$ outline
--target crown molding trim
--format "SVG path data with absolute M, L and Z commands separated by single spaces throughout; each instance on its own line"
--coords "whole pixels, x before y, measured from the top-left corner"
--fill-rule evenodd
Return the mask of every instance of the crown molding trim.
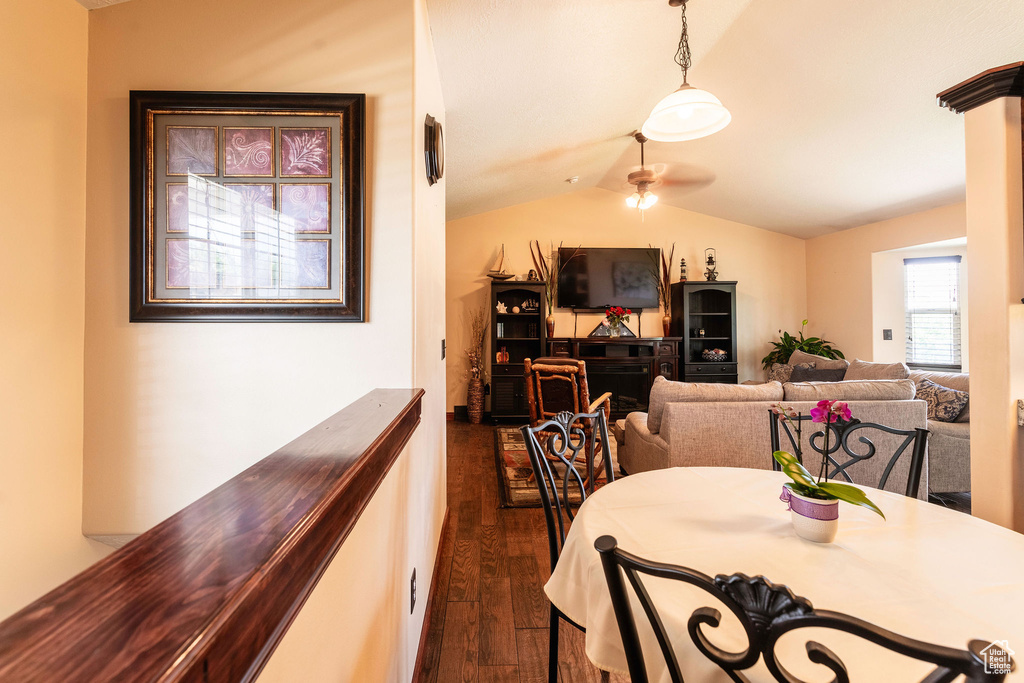
M 1024 62 L 1017 62 L 987 70 L 967 80 L 937 94 L 937 100 L 940 107 L 946 107 L 955 113 L 963 113 L 998 98 L 1005 97 L 1024 97 Z

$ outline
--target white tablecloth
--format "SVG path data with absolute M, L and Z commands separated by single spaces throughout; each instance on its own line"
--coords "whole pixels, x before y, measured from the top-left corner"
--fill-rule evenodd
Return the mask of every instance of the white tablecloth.
M 841 502 L 839 533 L 833 544 L 815 544 L 795 536 L 785 504 L 778 499 L 786 476 L 772 471 L 725 468 L 674 468 L 631 475 L 599 490 L 584 503 L 572 525 L 557 566 L 544 589 L 552 603 L 586 629 L 586 655 L 601 669 L 626 674 L 627 666 L 595 542 L 603 534 L 613 535 L 621 548 L 647 559 L 682 565 L 709 574 L 760 574 L 810 600 L 815 607 L 847 613 L 909 637 L 962 650 L 971 639 L 1004 640 L 1016 650 L 1017 670 L 1008 680 L 1024 680 L 1024 536 L 976 518 L 896 494 L 866 488 L 870 498 L 884 510 L 887 521 L 862 508 Z M 778 651 L 781 663 L 795 675 L 808 681 L 831 680 L 830 672 L 806 660 L 805 643 L 812 638 L 832 649 L 846 664 L 854 681 L 919 681 L 930 665 L 914 662 L 852 636 L 822 629 L 801 629 L 780 639 Z M 745 638 L 737 620 L 712 596 L 693 587 L 647 577 L 645 581 L 665 622 L 677 636 L 674 641 L 686 681 L 728 681 L 727 676 L 695 649 L 686 632 L 685 623 L 696 608 L 709 605 L 724 612 L 720 629 L 705 629 L 713 643 L 732 651 L 745 650 Z M 634 598 L 633 607 L 652 681 L 670 681 L 662 657 L 642 609 Z M 752 681 L 773 681 L 762 661 L 748 674 Z

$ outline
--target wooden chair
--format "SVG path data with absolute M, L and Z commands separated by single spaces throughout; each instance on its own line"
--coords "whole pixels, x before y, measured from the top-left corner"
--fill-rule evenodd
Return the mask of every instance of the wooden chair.
M 600 409 L 604 414 L 605 423 L 610 424 L 611 392 L 604 393 L 594 401 L 590 401 L 585 362 L 575 359 L 552 357 L 544 357 L 534 360 L 524 359 L 524 371 L 526 394 L 530 417 L 530 426 L 535 427 L 563 412 L 572 414 L 593 413 Z M 597 444 L 599 448 L 598 455 L 603 459 L 609 443 L 605 440 Z M 588 439 L 593 435 L 588 424 L 584 430 Z
M 596 471 L 597 443 L 608 444 L 608 432 L 605 411 L 598 410 L 590 413 L 562 412 L 535 426 L 523 426 L 521 430 L 530 459 L 545 515 L 549 544 L 550 570 L 554 571 L 569 526 L 575 514 L 574 510 L 596 489 Z M 550 608 L 549 643 L 549 683 L 558 683 L 558 633 L 560 620 L 564 620 L 582 631 L 583 627 L 571 620 L 552 604 Z M 602 461 L 607 483 L 614 481 L 611 459 L 606 456 Z M 580 474 L 577 464 L 585 464 L 586 477 Z M 602 671 L 602 680 L 607 680 L 607 674 Z
M 803 441 L 795 430 L 812 432 L 805 442 L 815 454 L 827 460 L 828 480 L 840 478 L 848 482 L 884 489 L 895 466 L 909 449 L 910 462 L 905 494 L 915 499 L 918 495 L 925 458 L 929 430 L 921 428 L 902 430 L 876 423 L 862 422 L 856 419 L 846 422 L 833 423 L 828 427 L 832 430 L 828 454 L 824 453 L 823 424 L 812 423 L 811 415 L 800 415 L 790 419 L 796 426 L 792 429 L 789 423 L 769 410 L 771 451 L 782 450 L 782 434 L 786 434 L 789 449 L 804 463 L 800 445 Z M 878 482 L 855 481 L 847 469 L 877 456 L 875 444 L 863 432 L 867 430 L 903 437 L 888 460 Z M 815 473 L 821 459 L 808 468 Z M 773 469 L 780 470 L 779 463 L 772 458 Z M 851 443 L 853 435 L 857 435 L 856 443 Z
M 688 619 L 688 633 L 697 650 L 735 681 L 747 680 L 741 672 L 750 669 L 762 659 L 773 678 L 781 683 L 801 683 L 780 662 L 775 651 L 776 643 L 785 635 L 803 628 L 826 629 L 848 633 L 901 655 L 931 664 L 935 668 L 922 680 L 929 683 L 950 682 L 962 675 L 967 683 L 997 683 L 1004 680 L 1005 673 L 989 673 L 984 652 L 994 647 L 1001 654 L 1007 654 L 990 640 L 971 640 L 965 651 L 911 639 L 844 613 L 817 609 L 805 598 L 797 596 L 787 586 L 774 584 L 762 576 L 749 577 L 741 573 L 712 577 L 689 568 L 646 560 L 619 549 L 615 537 L 605 535 L 597 539 L 595 546 L 600 555 L 632 682 L 645 683 L 649 680 L 643 652 L 624 578 L 628 581 L 652 628 L 673 683 L 681 683 L 683 679 L 672 638 L 644 584 L 644 575 L 675 580 L 703 589 L 718 605 L 699 607 Z M 744 629 L 748 646 L 745 651 L 731 652 L 719 648 L 708 639 L 707 630 L 718 628 L 723 607 L 731 612 Z M 805 643 L 808 659 L 831 670 L 835 681 L 850 681 L 846 666 L 838 656 L 823 645 L 812 640 Z M 1008 657 L 1010 671 L 1016 665 Z M 893 681 L 889 676 L 873 679 Z

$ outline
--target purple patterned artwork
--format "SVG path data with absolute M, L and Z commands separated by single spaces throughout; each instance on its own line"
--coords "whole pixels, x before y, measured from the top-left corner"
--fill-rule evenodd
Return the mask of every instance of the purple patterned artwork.
M 331 177 L 331 149 L 329 128 L 281 128 L 281 176 Z
M 274 184 L 254 184 L 226 183 L 225 186 L 235 193 L 232 197 L 232 203 L 238 202 L 236 210 L 240 212 L 241 222 L 240 227 L 243 232 L 254 232 L 260 227 L 264 228 L 261 232 L 269 233 L 271 229 L 276 227 L 276 219 L 273 215 L 274 203 Z
M 330 288 L 329 251 L 330 240 L 300 240 L 295 242 L 295 249 L 297 266 L 295 288 Z
M 190 284 L 190 239 L 168 239 L 166 243 L 167 271 L 167 288 L 188 288 Z
M 270 177 L 274 176 L 273 127 L 224 127 L 224 176 L 259 176 Z
M 189 232 L 189 198 L 188 185 L 184 183 L 168 183 L 166 195 L 167 209 L 167 232 Z
M 166 130 L 167 142 L 167 150 L 166 171 L 167 175 L 187 175 L 214 176 L 218 175 L 217 160 L 217 127 L 207 127 L 168 126 Z
M 295 232 L 327 233 L 331 232 L 330 219 L 330 184 L 280 184 L 281 197 L 280 206 L 280 213 L 294 221 Z

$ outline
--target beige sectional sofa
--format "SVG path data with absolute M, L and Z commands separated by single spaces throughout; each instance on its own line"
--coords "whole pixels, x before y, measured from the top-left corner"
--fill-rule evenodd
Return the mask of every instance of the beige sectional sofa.
M 624 439 L 618 450 L 618 463 L 628 473 L 678 466 L 720 466 L 771 469 L 772 465 L 770 442 L 769 411 L 771 403 L 781 401 L 806 414 L 823 398 L 848 401 L 855 417 L 865 422 L 875 422 L 901 429 L 926 427 L 927 407 L 924 401 L 914 399 L 915 386 L 911 380 L 886 380 L 842 382 L 813 382 L 794 384 L 771 382 L 759 385 L 700 384 L 668 381 L 657 377 L 651 393 L 649 413 L 630 413 L 625 420 Z M 876 484 L 887 462 L 874 458 L 854 466 L 850 471 L 855 480 L 868 484 Z M 904 457 L 894 470 L 886 488 L 901 492 L 905 489 L 910 457 Z M 880 452 L 892 453 L 899 438 L 891 435 L 871 436 Z M 919 496 L 926 499 L 929 489 L 929 467 L 926 461 Z
M 935 420 L 928 420 L 927 428 L 931 431 L 929 442 L 929 460 L 931 465 L 929 473 L 929 485 L 931 493 L 968 492 L 971 488 L 970 447 L 970 402 L 953 422 L 942 422 Z M 911 371 L 910 378 L 919 386 L 922 379 L 928 379 L 941 386 L 969 393 L 969 375 L 965 373 L 951 373 Z

